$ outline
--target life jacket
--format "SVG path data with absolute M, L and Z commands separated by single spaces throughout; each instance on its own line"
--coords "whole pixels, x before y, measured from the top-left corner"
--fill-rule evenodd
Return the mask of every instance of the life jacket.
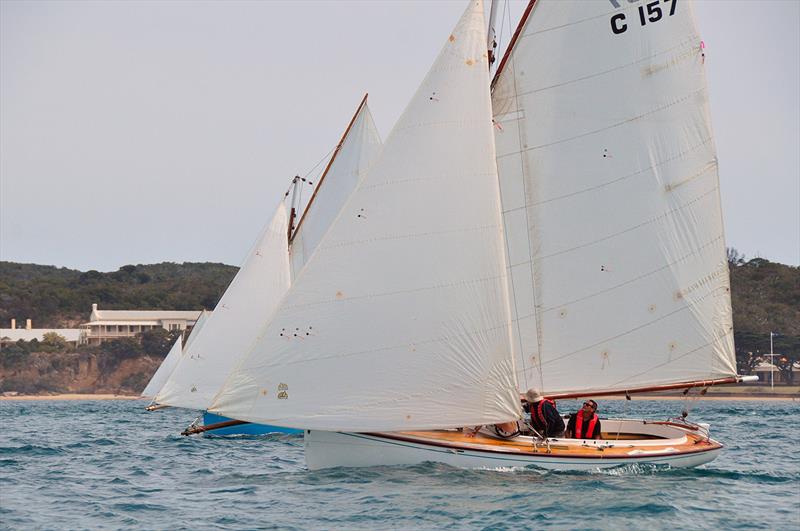
M 583 439 L 581 438 L 589 439 L 593 438 L 595 428 L 597 423 L 598 417 L 595 413 L 589 422 L 587 429 L 587 434 L 582 438 L 583 413 L 582 409 L 578 411 L 575 426 L 575 435 L 574 433 L 576 439 Z
M 552 400 L 544 398 L 546 399 L 539 401 L 537 408 L 531 408 L 532 415 L 536 414 L 535 415 L 535 420 L 539 422 L 542 425 L 547 427 L 548 423 L 543 413 L 544 404 L 547 402 L 554 408 L 556 408 L 555 402 Z

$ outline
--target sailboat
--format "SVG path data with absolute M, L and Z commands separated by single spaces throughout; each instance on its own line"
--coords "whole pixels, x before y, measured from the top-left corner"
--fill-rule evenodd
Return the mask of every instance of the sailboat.
M 368 171 L 358 183 L 249 349 L 235 365 L 208 410 L 241 420 L 303 429 L 308 468 L 407 464 L 435 461 L 463 467 L 537 466 L 550 469 L 593 470 L 636 463 L 689 467 L 710 462 L 723 447 L 710 436 L 709 425 L 686 420 L 603 419 L 604 432 L 599 440 L 518 436 L 506 440 L 484 431 L 473 436 L 461 428 L 522 420 L 520 393 L 533 387 L 549 398 L 617 395 L 669 389 L 687 389 L 740 382 L 734 356 L 729 281 L 719 195 L 719 181 L 704 78 L 704 50 L 693 21 L 690 2 L 594 2 L 530 0 L 492 81 L 489 77 L 491 47 L 485 45 L 484 4 L 472 0 Z
M 246 352 L 264 321 L 268 319 L 315 248 L 328 226 L 338 213 L 343 203 L 371 163 L 380 146 L 380 140 L 364 95 L 356 111 L 331 156 L 305 208 L 301 209 L 298 186 L 302 179 L 295 178 L 289 206 L 281 200 L 238 272 L 201 329 L 196 330 L 183 355 L 153 398 L 156 404 L 203 411 L 202 421 L 186 430 L 183 434 L 206 433 L 218 435 L 280 433 L 300 433 L 300 430 L 274 425 L 244 422 L 205 411 L 242 352 Z M 299 330 L 284 330 L 285 337 L 299 337 Z
M 153 375 L 143 391 L 140 395 L 145 398 L 154 398 L 165 383 L 178 364 L 183 351 L 182 340 L 182 336 L 178 336 L 175 342 L 161 364 Z M 201 312 L 201 318 L 205 314 Z

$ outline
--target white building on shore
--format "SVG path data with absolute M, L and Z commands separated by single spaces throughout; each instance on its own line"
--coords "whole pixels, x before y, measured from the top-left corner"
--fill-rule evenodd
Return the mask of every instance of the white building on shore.
M 175 330 L 190 331 L 197 321 L 201 314 L 201 310 L 184 311 L 136 310 L 99 310 L 97 304 L 93 304 L 89 322 L 81 325 L 81 329 L 85 332 L 83 342 L 94 345 L 100 344 L 106 340 L 128 337 L 132 337 L 144 331 L 160 328 L 171 331 Z
M 75 345 L 83 343 L 84 330 L 78 329 L 42 329 L 32 328 L 32 319 L 27 319 L 25 328 L 17 328 L 16 319 L 11 319 L 11 328 L 0 328 L 0 349 L 21 340 L 28 342 L 35 339 L 40 342 L 44 340 L 44 335 L 48 333 L 55 333 L 65 339 L 68 344 Z

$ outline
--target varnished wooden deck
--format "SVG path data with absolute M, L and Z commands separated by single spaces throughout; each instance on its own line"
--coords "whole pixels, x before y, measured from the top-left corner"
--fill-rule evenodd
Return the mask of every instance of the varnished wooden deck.
M 553 457 L 586 458 L 622 458 L 687 454 L 712 450 L 722 448 L 720 443 L 692 433 L 686 433 L 686 441 L 681 444 L 674 444 L 674 440 L 664 439 L 664 444 L 657 444 L 658 438 L 631 434 L 619 434 L 618 439 L 616 433 L 602 433 L 603 439 L 583 445 L 552 443 L 548 446 L 541 443 L 534 446 L 529 438 L 501 439 L 479 433 L 473 436 L 457 431 L 429 431 L 381 433 L 381 437 L 412 443 L 421 443 L 456 450 L 486 452 L 515 455 L 533 455 Z M 647 445 L 635 445 L 634 440 L 647 441 Z

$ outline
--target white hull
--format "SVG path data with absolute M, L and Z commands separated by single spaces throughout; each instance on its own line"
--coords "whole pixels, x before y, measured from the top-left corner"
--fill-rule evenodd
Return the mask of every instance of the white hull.
M 633 464 L 648 465 L 665 465 L 678 468 L 696 467 L 712 461 L 719 455 L 722 446 L 715 441 L 706 439 L 701 443 L 694 442 L 696 437 L 677 427 L 649 424 L 642 421 L 617 421 L 603 420 L 604 426 L 616 422 L 623 424 L 634 424 L 649 431 L 661 431 L 658 435 L 670 438 L 614 441 L 610 440 L 587 441 L 571 439 L 551 439 L 552 452 L 547 453 L 541 444 L 538 452 L 533 451 L 533 442 L 528 436 L 514 439 L 522 449 L 485 443 L 486 439 L 473 442 L 444 443 L 436 436 L 454 432 L 429 432 L 431 437 L 419 436 L 426 432 L 381 434 L 344 433 L 309 430 L 305 431 L 305 455 L 309 470 L 337 467 L 358 467 L 419 464 L 425 462 L 437 462 L 460 468 L 494 469 L 531 466 L 553 470 L 594 471 Z

